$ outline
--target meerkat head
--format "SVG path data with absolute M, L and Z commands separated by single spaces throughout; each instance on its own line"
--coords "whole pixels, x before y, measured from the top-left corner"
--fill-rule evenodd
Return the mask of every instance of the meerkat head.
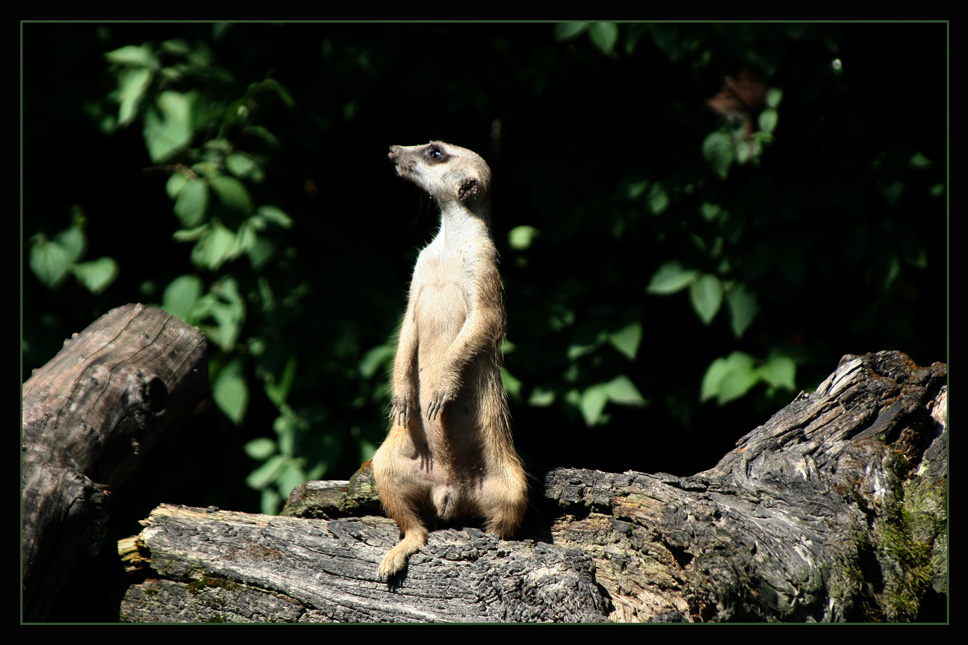
M 459 202 L 469 209 L 485 216 L 489 202 L 491 177 L 490 170 L 485 161 L 473 151 L 446 143 L 436 141 L 424 145 L 414 146 L 391 146 L 389 156 L 395 163 L 398 175 L 412 181 L 430 194 L 443 207 L 452 202 Z

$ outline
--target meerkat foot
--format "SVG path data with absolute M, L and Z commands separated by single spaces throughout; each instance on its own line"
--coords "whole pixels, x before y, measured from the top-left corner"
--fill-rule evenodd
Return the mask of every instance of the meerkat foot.
M 389 551 L 384 557 L 378 569 L 378 576 L 382 579 L 386 579 L 402 571 L 406 566 L 410 556 L 426 544 L 427 536 L 425 532 L 412 532 L 405 535 L 404 539 Z

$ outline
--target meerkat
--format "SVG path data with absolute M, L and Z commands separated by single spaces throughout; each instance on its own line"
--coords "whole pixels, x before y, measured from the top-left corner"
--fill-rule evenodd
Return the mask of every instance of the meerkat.
M 428 525 L 435 517 L 445 521 L 471 516 L 483 518 L 486 530 L 508 540 L 521 523 L 527 504 L 527 479 L 514 445 L 501 369 L 506 320 L 502 283 L 497 266 L 497 253 L 490 230 L 490 169 L 482 158 L 470 150 L 440 142 L 416 146 L 391 146 L 388 157 L 395 163 L 397 173 L 421 187 L 434 198 L 440 208 L 440 231 L 418 256 L 411 283 L 407 310 L 401 326 L 393 368 L 390 431 L 372 461 L 378 493 L 387 514 L 397 523 L 405 537 L 384 556 L 377 572 L 382 579 L 401 572 L 412 554 L 427 543 Z

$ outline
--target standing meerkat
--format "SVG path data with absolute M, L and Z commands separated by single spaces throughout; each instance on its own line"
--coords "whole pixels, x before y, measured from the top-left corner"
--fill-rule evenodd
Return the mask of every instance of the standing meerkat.
M 389 154 L 398 174 L 420 186 L 435 199 L 441 210 L 440 231 L 417 258 L 393 367 L 391 425 L 387 438 L 372 459 L 378 493 L 388 515 L 397 522 L 405 537 L 384 556 L 377 573 L 384 578 L 403 570 L 410 555 L 427 543 L 428 523 L 436 517 L 446 521 L 466 516 L 483 517 L 486 530 L 508 540 L 521 523 L 527 504 L 527 484 L 524 470 L 513 444 L 506 396 L 501 374 L 501 350 L 506 323 L 502 284 L 497 267 L 497 254 L 490 230 L 490 169 L 480 156 L 469 150 L 437 141 L 418 146 L 391 146 Z

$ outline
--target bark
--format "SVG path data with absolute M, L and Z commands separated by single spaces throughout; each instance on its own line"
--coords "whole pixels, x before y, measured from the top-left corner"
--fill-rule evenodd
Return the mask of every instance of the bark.
M 23 452 L 22 471 L 22 561 L 24 618 L 28 621 L 45 621 L 63 585 L 79 560 L 94 557 L 100 549 L 109 496 L 139 464 L 162 435 L 186 419 L 207 393 L 206 341 L 198 330 L 157 308 L 128 304 L 107 313 L 81 333 L 70 338 L 55 358 L 34 373 L 22 387 Z
M 348 482 L 310 482 L 294 490 L 282 518 L 162 505 L 150 514 L 143 532 L 119 545 L 134 578 L 121 607 L 123 621 L 341 621 L 558 621 L 562 622 L 859 621 L 945 620 L 947 589 L 947 396 L 945 364 L 917 367 L 903 353 L 885 352 L 847 357 L 813 394 L 802 394 L 762 426 L 747 434 L 714 468 L 689 477 L 631 472 L 620 474 L 561 468 L 540 474 L 531 496 L 531 509 L 517 540 L 505 542 L 472 528 L 436 530 L 399 579 L 380 583 L 375 572 L 382 556 L 400 537 L 391 521 L 373 515 L 378 507 L 371 474 L 365 466 Z

